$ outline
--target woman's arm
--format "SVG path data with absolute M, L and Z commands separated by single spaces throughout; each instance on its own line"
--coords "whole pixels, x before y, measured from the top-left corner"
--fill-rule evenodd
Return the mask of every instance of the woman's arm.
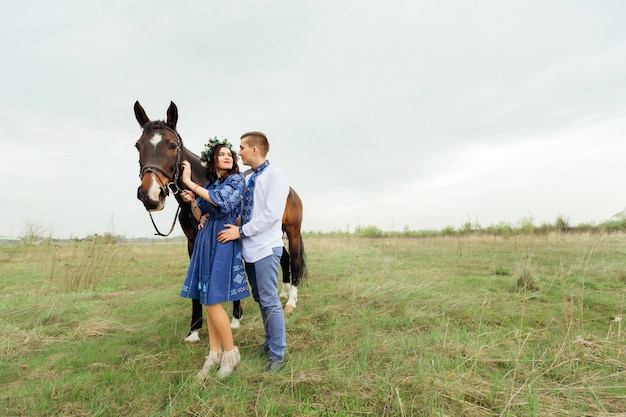
M 211 198 L 208 191 L 203 187 L 199 184 L 196 183 L 191 180 L 191 172 L 192 172 L 190 164 L 187 160 L 182 162 L 183 171 L 181 177 L 182 182 L 197 196 L 207 201 L 214 206 L 218 206 Z M 192 208 L 193 211 L 193 205 Z

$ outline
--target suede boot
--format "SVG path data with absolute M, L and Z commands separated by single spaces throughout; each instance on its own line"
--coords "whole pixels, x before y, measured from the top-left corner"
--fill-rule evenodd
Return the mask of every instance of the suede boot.
M 220 365 L 223 352 L 221 350 L 217 352 L 209 352 L 209 354 L 206 358 L 204 365 L 201 371 L 195 376 L 198 381 L 204 381 L 209 373 L 210 369 L 216 367 Z
M 220 368 L 217 374 L 218 378 L 225 378 L 229 376 L 240 362 L 240 354 L 236 345 L 233 350 L 223 352 L 221 359 Z

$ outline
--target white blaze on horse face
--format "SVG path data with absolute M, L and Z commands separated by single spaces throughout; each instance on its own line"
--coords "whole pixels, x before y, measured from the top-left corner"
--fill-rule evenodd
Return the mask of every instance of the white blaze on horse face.
M 156 174 L 153 172 L 151 172 L 151 183 L 147 193 L 148 198 L 151 200 L 159 203 L 157 207 L 150 211 L 161 211 L 164 207 L 164 201 L 161 201 L 160 198 L 161 189 L 159 181 Z M 149 141 L 154 147 L 155 151 L 158 144 L 163 140 L 163 136 L 159 133 L 155 133 Z
M 159 184 L 159 181 L 155 173 L 151 172 L 150 174 L 152 180 L 149 188 L 147 194 L 151 201 L 159 201 L 159 205 L 156 208 L 150 211 L 159 211 L 163 209 L 164 205 L 164 201 L 160 201 L 160 196 L 161 188 Z
M 157 146 L 163 139 L 162 135 L 159 133 L 155 133 L 153 137 L 150 139 L 150 143 L 154 145 L 155 150 Z

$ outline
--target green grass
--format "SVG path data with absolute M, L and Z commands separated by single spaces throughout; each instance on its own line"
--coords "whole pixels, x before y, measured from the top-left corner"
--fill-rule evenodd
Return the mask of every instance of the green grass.
M 193 379 L 202 366 L 207 347 L 206 329 L 200 345 L 185 345 L 182 340 L 188 329 L 190 302 L 178 296 L 187 266 L 186 245 L 181 242 L 130 244 L 83 242 L 59 244 L 0 246 L 0 416 L 604 416 L 618 416 L 626 410 L 626 325 L 622 324 L 626 291 L 626 236 L 621 234 L 552 234 L 543 235 L 395 237 L 310 236 L 305 239 L 310 274 L 308 283 L 300 287 L 298 309 L 287 318 L 288 340 L 287 367 L 278 375 L 265 375 L 263 360 L 248 357 L 264 339 L 257 305 L 250 299 L 245 300 L 242 327 L 233 334 L 244 359 L 233 375 L 224 381 L 212 377 L 204 387 Z

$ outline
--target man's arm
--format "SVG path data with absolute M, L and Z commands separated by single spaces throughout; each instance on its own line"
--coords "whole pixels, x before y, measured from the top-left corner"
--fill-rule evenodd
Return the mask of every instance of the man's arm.
M 254 217 L 247 223 L 241 227 L 245 236 L 252 236 L 261 233 L 269 228 L 277 222 L 281 221 L 284 213 L 286 201 L 289 191 L 289 184 L 286 177 L 281 171 L 277 171 L 276 174 L 265 187 L 267 191 L 265 197 L 260 205 L 261 210 L 255 213 Z

